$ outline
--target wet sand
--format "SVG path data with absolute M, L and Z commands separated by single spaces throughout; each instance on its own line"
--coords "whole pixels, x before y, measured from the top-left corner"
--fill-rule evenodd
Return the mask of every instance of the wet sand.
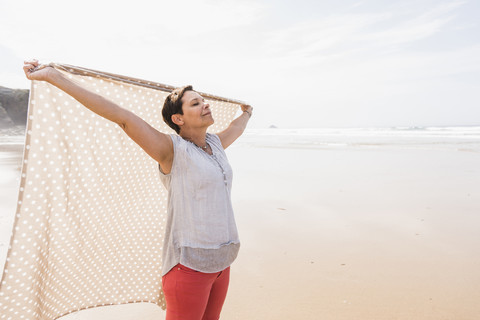
M 233 264 L 230 289 L 221 319 L 409 319 L 480 319 L 480 238 L 478 234 L 480 221 L 480 153 L 459 151 L 389 148 L 258 148 L 240 144 L 230 147 L 228 154 L 235 172 L 233 198 L 242 247 L 237 261 Z M 1 197 L 0 246 L 2 262 L 6 254 L 17 195 L 21 148 L 5 150 L 4 145 L 0 151 Z M 153 304 L 134 304 L 93 309 L 70 315 L 63 319 L 161 319 L 163 313 Z

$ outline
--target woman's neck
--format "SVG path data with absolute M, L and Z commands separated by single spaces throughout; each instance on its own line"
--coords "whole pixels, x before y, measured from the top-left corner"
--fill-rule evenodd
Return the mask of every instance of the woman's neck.
M 205 148 L 207 144 L 206 141 L 206 131 L 198 132 L 187 132 L 189 131 L 182 132 L 182 130 L 179 134 L 182 138 L 195 144 L 199 147 L 204 148 Z

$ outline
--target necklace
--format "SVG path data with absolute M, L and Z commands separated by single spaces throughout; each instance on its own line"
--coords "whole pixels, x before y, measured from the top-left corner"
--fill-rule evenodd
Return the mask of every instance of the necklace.
M 209 146 L 207 142 L 206 142 L 205 146 L 199 146 L 196 144 L 192 142 L 196 147 L 202 150 L 202 152 L 204 152 L 210 155 L 211 155 L 208 149 Z
M 204 149 L 202 150 L 207 150 L 208 146 L 208 144 L 206 141 L 205 146 L 200 146 L 195 143 L 191 141 L 189 142 L 191 142 L 196 146 L 199 148 Z
M 200 148 L 205 151 L 207 151 L 208 147 L 208 143 L 206 141 L 204 146 L 200 146 L 195 143 L 189 138 L 183 138 L 186 140 L 190 142 L 196 146 L 196 147 Z

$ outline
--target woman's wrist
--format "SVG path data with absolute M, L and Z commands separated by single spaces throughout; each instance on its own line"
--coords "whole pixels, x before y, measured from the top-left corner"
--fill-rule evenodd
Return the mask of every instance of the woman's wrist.
M 54 82 L 58 82 L 63 76 L 59 71 L 52 67 L 47 67 L 48 72 L 46 73 L 45 80 L 43 80 L 53 84 Z
M 52 69 L 47 73 L 45 81 L 48 82 L 53 85 L 57 86 L 57 87 L 62 85 L 63 82 L 65 82 L 65 80 L 68 80 L 63 74 L 54 68 L 50 68 Z
M 249 117 L 250 119 L 252 114 L 251 111 L 245 110 L 244 111 L 243 109 L 243 113 L 247 113 Z

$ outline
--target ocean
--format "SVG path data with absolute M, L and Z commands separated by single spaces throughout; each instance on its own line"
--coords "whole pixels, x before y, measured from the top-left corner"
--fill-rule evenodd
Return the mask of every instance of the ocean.
M 279 148 L 313 148 L 318 149 L 341 148 L 361 148 L 365 149 L 380 148 L 407 148 L 464 151 L 469 152 L 480 152 L 480 126 L 466 126 L 464 127 L 401 127 L 379 128 L 310 128 L 288 129 L 273 128 L 263 129 L 247 129 L 244 134 L 236 143 L 241 146 Z M 21 145 L 24 141 L 24 131 L 22 127 L 6 129 L 0 129 L 0 145 Z
M 470 127 L 402 127 L 380 128 L 328 128 L 280 129 L 276 128 L 266 129 L 248 129 L 237 143 L 254 147 L 305 148 L 318 148 L 322 149 L 339 148 L 361 148 L 366 149 L 385 148 L 407 148 L 464 151 L 471 152 L 480 152 L 480 125 Z

